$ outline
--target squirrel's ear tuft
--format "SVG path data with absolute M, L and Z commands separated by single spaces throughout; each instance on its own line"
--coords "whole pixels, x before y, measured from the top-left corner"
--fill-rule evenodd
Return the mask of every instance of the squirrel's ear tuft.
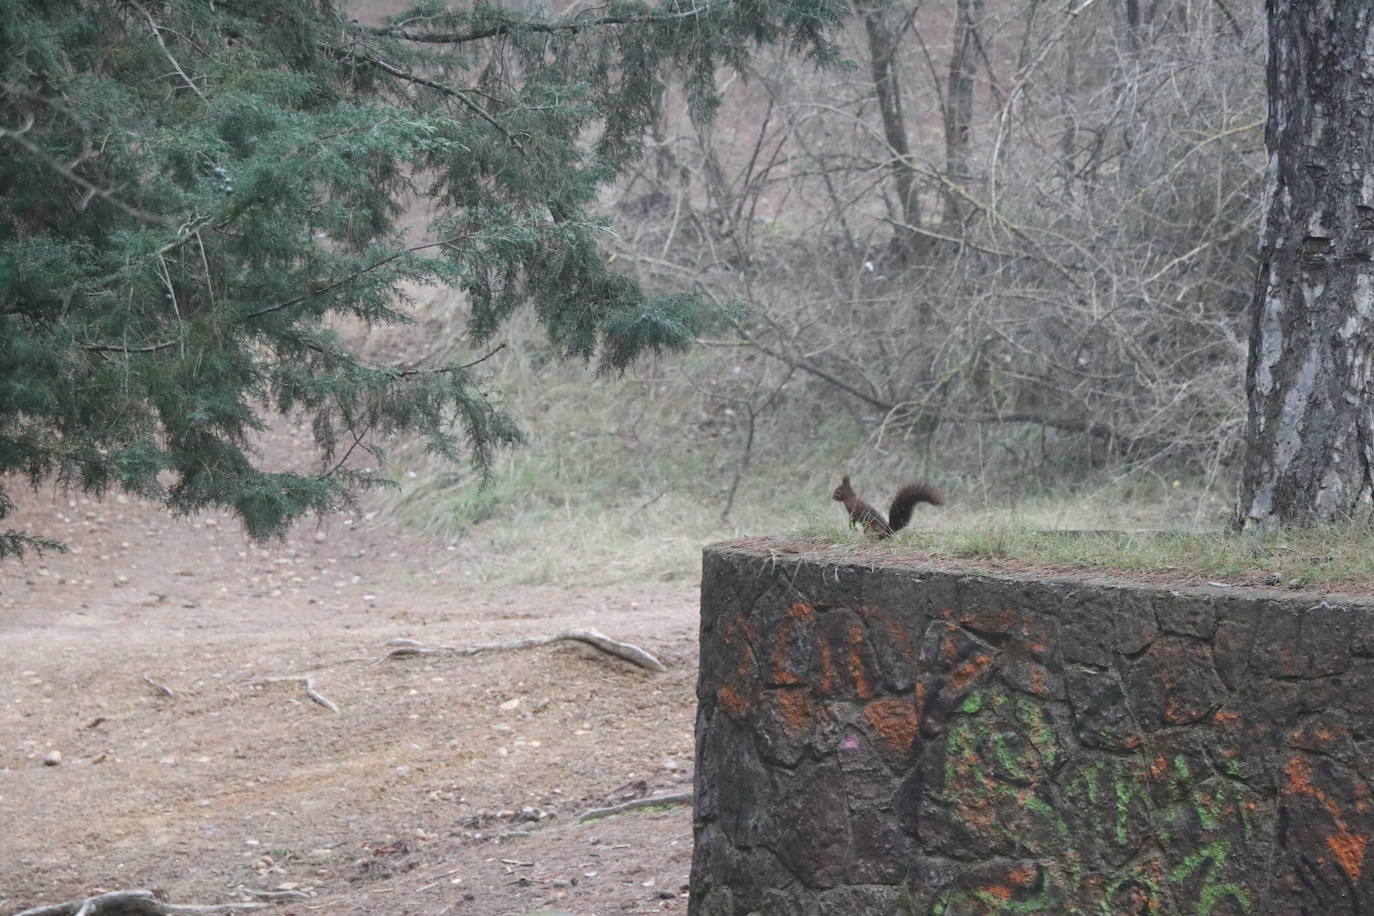
M 850 485 L 850 479 L 847 474 L 842 477 L 842 485 Z

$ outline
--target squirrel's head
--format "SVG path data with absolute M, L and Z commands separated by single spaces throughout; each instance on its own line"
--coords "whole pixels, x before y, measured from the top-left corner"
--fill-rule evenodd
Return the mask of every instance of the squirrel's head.
M 838 501 L 842 501 L 855 495 L 849 478 L 846 474 L 843 476 L 841 484 L 832 492 L 832 499 Z

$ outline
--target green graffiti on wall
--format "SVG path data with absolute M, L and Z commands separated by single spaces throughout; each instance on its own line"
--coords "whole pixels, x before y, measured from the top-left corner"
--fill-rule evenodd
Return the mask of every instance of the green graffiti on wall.
M 1170 877 L 1174 880 L 1183 880 L 1205 866 L 1197 907 L 1198 916 L 1208 916 L 1222 899 L 1231 898 L 1247 913 L 1253 911 L 1253 904 L 1249 896 L 1240 885 L 1233 883 L 1222 883 L 1217 879 L 1225 866 L 1230 850 L 1230 839 L 1222 838 L 1211 843 L 1196 853 L 1187 857 L 1172 870 Z
M 1254 828 L 1244 787 L 1207 773 L 1194 773 L 1185 755 L 1175 755 L 1161 774 L 1185 804 L 1156 812 L 1151 803 L 1148 770 L 1140 754 L 1074 763 L 1059 744 L 1047 706 L 1009 692 L 991 689 L 971 693 L 959 706 L 945 734 L 944 781 L 936 799 L 955 821 L 987 838 L 1001 838 L 1038 860 L 1039 884 L 1031 898 L 1023 897 L 1032 890 L 993 882 L 950 890 L 938 899 L 933 913 L 1085 912 L 1071 902 L 1114 916 L 1118 894 L 1153 913 L 1169 893 L 1180 906 L 1178 886 L 1167 892 L 1160 884 L 1189 885 L 1193 913 L 1208 916 L 1225 900 L 1249 914 L 1254 903 L 1240 885 L 1225 880 L 1234 840 L 1248 842 Z M 1110 843 L 1136 863 L 1113 875 L 1097 875 L 1085 889 L 1085 856 L 1098 854 Z M 1164 860 L 1143 871 L 1136 857 L 1145 842 L 1166 839 Z M 1207 835 L 1238 828 L 1239 832 L 1216 838 Z M 1066 812 L 1077 818 L 1075 827 L 1066 822 Z
M 1090 816 L 1094 835 L 1104 841 L 1113 840 L 1121 847 L 1130 842 L 1130 824 L 1133 807 L 1142 808 L 1147 798 L 1144 782 L 1144 768 L 1141 764 L 1114 760 L 1110 762 L 1099 759 L 1089 763 L 1064 783 L 1064 794 Z
M 1158 882 L 1145 872 L 1139 872 L 1134 874 L 1119 876 L 1106 885 L 1099 911 L 1100 916 L 1122 916 L 1120 907 L 1124 904 L 1133 907 L 1129 912 L 1156 912 L 1161 900 L 1161 890 Z M 1129 901 L 1121 900 L 1122 896 L 1135 892 L 1144 896 Z

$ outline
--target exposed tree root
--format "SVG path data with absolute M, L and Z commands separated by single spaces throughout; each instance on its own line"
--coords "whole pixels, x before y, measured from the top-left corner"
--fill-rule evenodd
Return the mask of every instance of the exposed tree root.
M 387 644 L 396 647 L 377 661 L 419 655 L 446 654 L 465 656 L 492 651 L 509 651 L 546 645 L 565 640 L 579 641 L 592 646 L 608 654 L 630 662 L 642 668 L 658 672 L 667 671 L 666 666 L 649 652 L 635 645 L 615 640 L 596 630 L 587 628 L 570 628 L 553 635 L 527 637 L 507 642 L 488 643 L 462 647 L 448 646 L 437 646 L 427 647 L 408 639 L 390 639 Z
M 310 677 L 302 675 L 294 675 L 290 676 L 276 676 L 260 678 L 252 683 L 259 684 L 282 682 L 298 682 L 303 684 L 307 696 L 316 703 L 335 713 L 340 713 L 338 706 L 315 689 Z
M 693 792 L 689 791 L 670 795 L 649 797 L 635 799 L 619 804 L 602 808 L 591 809 L 581 815 L 576 820 L 576 824 L 633 810 L 646 808 L 671 807 L 693 803 Z
M 267 905 L 260 903 L 235 903 L 204 905 L 177 905 L 164 902 L 155 892 L 147 890 L 131 890 L 110 892 L 78 900 L 28 909 L 15 916 L 180 916 L 184 914 L 209 914 L 261 909 Z
M 616 640 L 596 630 L 588 628 L 570 628 L 553 635 L 527 637 L 507 642 L 487 643 L 470 646 L 425 646 L 414 640 L 402 638 L 389 639 L 386 644 L 393 647 L 385 656 L 371 660 L 373 664 L 395 658 L 426 655 L 446 655 L 469 656 L 485 652 L 510 651 L 546 645 L 566 640 L 581 642 L 594 647 L 607 654 L 627 661 L 642 668 L 657 672 L 667 671 L 666 666 L 647 650 L 633 644 Z M 340 713 L 339 707 L 316 690 L 310 677 L 303 675 L 260 677 L 251 683 L 257 685 L 281 682 L 298 682 L 303 684 L 306 694 L 311 700 L 335 713 Z M 370 659 L 351 658 L 318 666 L 314 668 L 369 660 Z

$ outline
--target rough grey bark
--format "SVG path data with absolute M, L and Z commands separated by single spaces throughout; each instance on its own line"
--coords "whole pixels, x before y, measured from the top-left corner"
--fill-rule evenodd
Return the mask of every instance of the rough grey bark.
M 1235 520 L 1238 529 L 1295 524 L 1349 517 L 1368 500 L 1374 463 L 1374 393 L 1371 389 L 1374 305 L 1374 5 L 1330 0 L 1269 0 L 1269 113 L 1266 136 L 1270 157 L 1260 244 L 1261 264 L 1253 302 L 1247 382 L 1248 412 L 1245 461 Z

